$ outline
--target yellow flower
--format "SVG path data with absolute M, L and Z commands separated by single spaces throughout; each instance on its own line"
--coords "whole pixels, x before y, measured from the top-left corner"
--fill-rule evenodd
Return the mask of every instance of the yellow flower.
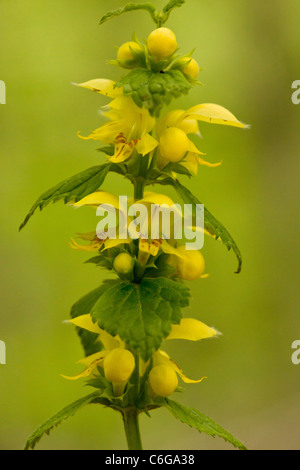
M 73 377 L 62 376 L 70 380 L 75 380 L 99 375 L 98 367 L 103 367 L 105 372 L 105 359 L 107 366 L 112 366 L 106 374 L 107 378 L 117 382 L 119 379 L 123 386 L 126 378 L 128 380 L 132 372 L 132 360 L 127 353 L 123 354 L 120 350 L 126 350 L 126 344 L 117 336 L 113 338 L 110 334 L 99 328 L 97 324 L 93 323 L 91 316 L 89 314 L 77 317 L 69 321 L 73 325 L 99 335 L 98 341 L 104 345 L 104 350 L 87 357 L 78 362 L 87 368 L 79 374 Z M 220 334 L 218 331 L 193 318 L 185 318 L 177 325 L 173 325 L 170 333 L 166 340 L 184 339 L 195 342 L 203 339 L 215 337 Z M 170 384 L 160 385 L 169 391 L 173 386 L 175 382 L 174 377 L 174 372 L 186 383 L 200 383 L 205 377 L 198 380 L 192 380 L 185 376 L 183 372 L 175 362 L 171 359 L 167 353 L 159 349 L 152 355 L 153 365 L 152 369 L 162 365 L 173 371 L 166 375 L 169 379 L 173 377 Z M 149 364 L 141 360 L 140 375 L 144 374 Z M 119 362 L 119 367 L 117 358 L 123 358 Z M 160 367 L 159 372 L 163 371 Z M 163 376 L 161 381 L 163 383 Z
M 216 330 L 193 318 L 183 318 L 179 325 L 172 325 L 172 329 L 170 335 L 166 338 L 167 340 L 182 339 L 195 342 L 204 339 L 218 336 L 220 333 Z M 193 384 L 202 382 L 206 377 L 197 380 L 193 380 L 186 377 L 180 368 L 170 357 L 167 353 L 160 349 L 153 354 L 153 368 L 155 368 L 162 365 L 169 368 L 174 372 L 182 379 L 184 383 Z M 172 388 L 174 386 L 175 382 L 170 373 L 164 377 L 163 370 L 161 368 L 159 374 L 156 375 L 156 378 L 160 377 L 160 384 L 156 384 L 168 391 L 168 387 Z M 170 376 L 171 384 L 164 383 L 168 382 Z M 150 384 L 153 389 L 151 382 L 150 383 Z M 161 396 L 167 396 L 166 394 Z
M 110 205 L 118 211 L 122 213 L 122 218 L 125 223 L 124 229 L 128 232 L 128 229 L 132 221 L 127 215 L 126 208 L 119 206 L 119 199 L 115 196 L 109 193 L 102 191 L 97 191 L 71 205 L 76 208 L 85 207 L 92 207 L 96 208 L 100 205 Z M 163 238 L 163 234 L 161 234 L 161 238 L 154 240 L 143 238 L 142 234 L 145 233 L 144 229 L 147 225 L 147 232 L 151 231 L 151 223 L 147 217 L 141 225 L 140 230 L 139 250 L 149 258 L 149 255 L 156 256 L 160 249 L 166 254 L 183 257 L 172 244 Z M 95 232 L 83 234 L 77 234 L 78 237 L 84 240 L 90 241 L 90 245 L 80 245 L 72 239 L 72 243 L 70 245 L 73 249 L 91 252 L 95 252 L 101 249 L 106 250 L 122 244 L 129 244 L 131 241 L 127 232 L 127 238 L 105 238 L 105 234 L 98 234 L 103 236 L 103 239 L 99 238 Z M 174 202 L 165 195 L 156 193 L 149 192 L 144 195 L 143 199 L 136 202 L 143 204 L 149 208 L 151 204 L 173 206 Z M 147 210 L 150 217 L 152 211 Z
M 104 374 L 106 379 L 113 384 L 114 396 L 120 396 L 123 394 L 125 387 L 133 372 L 135 367 L 135 359 L 132 353 L 126 349 L 120 348 L 116 348 L 109 352 L 105 357 L 103 363 Z
M 98 352 L 78 361 L 78 363 L 82 364 L 86 367 L 84 371 L 73 377 L 62 376 L 69 380 L 76 380 L 82 378 L 86 378 L 99 375 L 98 367 L 103 367 L 103 362 L 105 358 L 112 350 L 117 349 L 125 349 L 125 343 L 117 336 L 113 337 L 105 331 L 99 328 L 97 324 L 93 323 L 91 316 L 89 314 L 80 316 L 68 321 L 70 323 L 78 327 L 99 335 L 98 340 L 102 344 L 104 348 L 102 351 Z
M 205 268 L 205 262 L 203 256 L 201 252 L 197 250 L 187 250 L 183 245 L 177 248 L 177 256 L 171 255 L 168 260 L 168 263 L 176 269 L 178 275 L 181 279 L 189 281 L 196 280 L 203 277 L 207 275 L 203 275 Z M 181 257 L 178 256 L 180 253 Z
M 183 73 L 184 73 L 193 79 L 196 80 L 198 76 L 200 69 L 198 64 L 195 59 L 191 58 L 185 58 L 183 62 L 184 62 L 185 65 L 183 69 Z
M 133 268 L 134 264 L 134 262 L 133 258 L 129 254 L 124 252 L 117 255 L 114 261 L 113 265 L 116 272 L 120 274 L 126 274 L 131 272 Z
M 134 66 L 136 61 L 136 55 L 143 52 L 143 50 L 141 46 L 135 42 L 132 41 L 124 43 L 118 50 L 118 53 L 117 57 L 119 61 L 124 62 L 128 62 L 130 66 Z
M 98 368 L 101 367 L 107 380 L 113 383 L 114 396 L 121 396 L 128 381 L 135 367 L 135 360 L 133 354 L 125 348 L 125 344 L 118 336 L 113 337 L 105 331 L 99 328 L 97 324 L 93 323 L 91 316 L 88 314 L 70 320 L 69 322 L 78 327 L 99 335 L 98 340 L 103 345 L 104 349 L 77 362 L 86 366 L 84 371 L 74 377 L 70 377 L 62 375 L 62 377 L 68 380 L 77 380 L 81 378 L 90 378 L 99 376 Z
M 197 174 L 199 164 L 210 167 L 216 167 L 222 163 L 211 164 L 200 157 L 200 155 L 204 155 L 188 137 L 189 134 L 199 134 L 198 124 L 197 121 L 226 125 L 242 128 L 248 127 L 242 123 L 230 112 L 226 109 L 216 104 L 201 104 L 185 111 L 181 110 L 175 110 L 167 113 L 156 125 L 156 136 L 160 143 L 158 150 L 157 163 L 161 169 L 170 162 L 179 161 L 179 163 L 193 173 Z M 185 132 L 186 138 L 182 134 Z
M 162 27 L 153 31 L 149 36 L 147 42 L 147 46 L 150 53 L 157 62 L 166 59 L 175 53 L 177 46 L 177 42 L 175 34 L 168 28 Z
M 170 367 L 164 364 L 160 364 L 152 368 L 149 374 L 149 383 L 151 388 L 155 395 L 163 397 L 167 397 L 173 393 L 176 389 L 178 385 L 178 380 L 176 372 Z
M 134 150 L 143 156 L 150 153 L 157 147 L 158 143 L 150 134 L 155 125 L 155 118 L 151 117 L 148 111 L 145 107 L 141 108 L 136 105 L 131 97 L 124 96 L 122 88 L 117 88 L 115 82 L 110 80 L 96 79 L 84 83 L 78 84 L 78 86 L 89 89 L 109 97 L 113 99 L 110 103 L 108 107 L 104 107 L 103 115 L 109 119 L 109 122 L 92 132 L 93 133 L 86 137 L 78 136 L 85 140 L 94 140 L 103 142 L 105 144 L 113 144 L 115 148 L 114 156 L 108 157 L 110 161 L 117 163 L 122 162 L 130 158 Z
M 96 252 L 102 249 L 102 251 L 113 248 L 122 244 L 129 244 L 131 241 L 128 236 L 125 238 L 120 238 L 116 232 L 116 237 L 111 238 L 105 233 L 90 232 L 82 234 L 80 233 L 77 234 L 78 238 L 91 242 L 87 245 L 80 245 L 73 239 L 71 239 L 72 243 L 68 243 L 74 250 L 78 250 L 90 252 Z M 101 205 L 105 206 L 108 210 L 110 205 L 116 210 L 117 214 L 124 213 L 124 208 L 119 206 L 119 198 L 110 193 L 103 191 L 97 191 L 87 196 L 75 203 L 70 203 L 74 208 L 89 207 L 97 208 Z M 130 224 L 130 219 L 125 220 L 125 228 L 126 230 L 129 222 Z M 119 222 L 116 220 L 116 230 L 119 226 Z

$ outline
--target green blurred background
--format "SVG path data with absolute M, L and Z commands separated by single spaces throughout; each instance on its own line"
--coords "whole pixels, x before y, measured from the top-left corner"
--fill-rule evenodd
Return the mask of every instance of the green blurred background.
M 185 108 L 203 102 L 215 102 L 228 108 L 242 120 L 252 125 L 250 132 L 219 126 L 201 125 L 202 149 L 211 161 L 224 160 L 218 169 L 200 168 L 198 178 L 186 183 L 231 232 L 243 253 L 244 267 L 240 275 L 234 274 L 236 259 L 221 244 L 207 239 L 204 251 L 210 278 L 191 284 L 193 299 L 185 314 L 192 315 L 223 332 L 222 338 L 197 344 L 174 342 L 166 349 L 192 377 L 209 376 L 203 384 L 187 386 L 180 402 L 196 407 L 231 431 L 251 449 L 300 449 L 300 367 L 291 363 L 291 343 L 300 338 L 299 301 L 299 142 L 300 108 L 291 103 L 291 83 L 299 78 L 300 48 L 299 26 L 300 2 L 296 0 L 251 1 L 229 0 L 188 0 L 183 8 L 174 12 L 167 25 L 176 32 L 181 49 L 185 53 L 196 47 L 195 57 L 204 69 L 200 76 L 206 87 L 198 87 L 170 107 Z M 33 202 L 41 193 L 61 180 L 103 160 L 96 151 L 97 143 L 80 141 L 75 134 L 79 130 L 86 134 L 100 125 L 99 108 L 108 102 L 104 97 L 73 87 L 71 83 L 101 77 L 117 79 L 121 71 L 105 63 L 115 56 L 115 47 L 130 39 L 133 30 L 141 38 L 146 38 L 153 28 L 152 20 L 143 11 L 128 14 L 98 27 L 98 20 L 107 10 L 125 5 L 125 0 L 0 0 L 0 78 L 7 84 L 7 104 L 0 107 L 1 197 L 1 296 L 0 337 L 7 345 L 7 365 L 0 365 L 0 449 L 21 449 L 30 433 L 47 418 L 72 401 L 88 393 L 82 382 L 66 382 L 58 375 L 78 372 L 77 360 L 82 356 L 80 344 L 72 327 L 61 322 L 68 317 L 70 306 L 82 295 L 99 285 L 105 273 L 83 263 L 88 256 L 71 250 L 66 243 L 74 233 L 93 229 L 97 220 L 93 211 L 75 211 L 59 203 L 34 216 L 28 227 L 18 234 L 18 226 Z M 126 449 L 120 417 L 112 411 L 90 406 L 41 441 L 39 449 Z M 152 413 L 152 419 L 142 417 L 143 440 L 145 449 L 229 449 L 228 444 L 204 436 L 175 421 L 165 410 Z M 130 194 L 130 187 L 116 176 L 109 176 L 103 188 L 116 193 Z M 155 0 L 160 8 L 165 2 Z

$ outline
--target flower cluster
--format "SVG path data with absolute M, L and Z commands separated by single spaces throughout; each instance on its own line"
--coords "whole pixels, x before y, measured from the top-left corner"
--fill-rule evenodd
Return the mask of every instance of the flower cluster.
M 135 37 L 119 47 L 116 59 L 109 61 L 127 72 L 118 82 L 107 79 L 94 79 L 76 85 L 109 98 L 110 102 L 102 107 L 102 115 L 107 121 L 87 136 L 77 133 L 81 139 L 99 141 L 103 146 L 99 149 L 105 156 L 104 163 L 88 169 L 60 183 L 43 194 L 35 203 L 20 228 L 23 228 L 38 207 L 42 209 L 51 202 L 61 200 L 75 208 L 94 208 L 98 217 L 100 207 L 114 223 L 111 231 L 102 220 L 92 232 L 76 234 L 84 243 L 72 239 L 69 244 L 75 250 L 82 250 L 94 255 L 88 262 L 109 271 L 114 276 L 73 304 L 70 323 L 75 326 L 81 340 L 85 355 L 79 362 L 85 369 L 73 377 L 64 377 L 70 380 L 85 379 L 96 391 L 66 408 L 50 420 L 28 440 L 27 447 L 33 448 L 41 436 L 85 404 L 93 403 L 102 404 L 122 413 L 129 449 L 142 449 L 138 425 L 138 415 L 164 406 L 177 418 L 211 435 L 217 435 L 243 449 L 242 444 L 210 419 L 167 398 L 180 389 L 178 377 L 186 384 L 201 382 L 204 377 L 195 380 L 187 378 L 181 369 L 162 348 L 164 341 L 179 340 L 197 341 L 218 336 L 219 332 L 196 319 L 183 317 L 181 310 L 189 305 L 190 292 L 184 281 L 195 281 L 207 277 L 204 258 L 199 248 L 191 248 L 190 235 L 207 235 L 217 239 L 236 254 L 239 264 L 237 273 L 241 268 L 241 254 L 234 240 L 225 228 L 177 178 L 181 175 L 190 177 L 197 175 L 199 166 L 215 167 L 221 164 L 206 161 L 200 149 L 199 122 L 246 128 L 231 112 L 221 106 L 210 103 L 199 104 L 188 109 L 165 110 L 172 100 L 185 94 L 198 83 L 199 65 L 189 54 L 180 55 L 176 35 L 164 25 L 172 10 L 183 5 L 185 0 L 171 0 L 160 13 L 149 3 L 127 5 L 104 16 L 101 22 L 132 10 L 141 9 L 147 10 L 158 26 L 143 44 Z M 101 187 L 110 171 L 125 178 L 133 185 L 134 193 L 130 203 L 147 210 L 134 219 L 136 214 L 124 207 L 122 196 L 103 191 Z M 188 223 L 180 205 L 161 192 L 152 191 L 156 186 L 173 188 L 184 205 L 190 208 Z M 160 223 L 160 212 L 163 208 L 169 219 L 168 227 Z M 199 205 L 203 208 L 203 225 L 198 223 Z
M 108 146 L 102 150 L 111 164 L 125 164 L 125 172 L 129 175 L 133 167 L 144 168 L 144 173 L 135 173 L 143 182 L 142 192 L 135 197 L 137 203 L 163 205 L 171 208 L 175 203 L 165 195 L 156 193 L 144 193 L 143 188 L 146 184 L 150 173 L 156 171 L 161 177 L 170 164 L 180 164 L 172 168 L 171 177 L 176 178 L 175 167 L 179 172 L 181 167 L 191 174 L 197 174 L 199 164 L 211 167 L 219 166 L 221 163 L 212 164 L 202 159 L 203 155 L 190 136 L 200 136 L 198 121 L 234 126 L 241 128 L 245 127 L 234 115 L 224 108 L 215 104 L 201 104 L 186 110 L 177 110 L 169 111 L 156 119 L 145 105 L 138 106 L 132 96 L 128 95 L 125 88 L 110 80 L 104 79 L 95 79 L 77 85 L 111 98 L 109 105 L 103 107 L 103 115 L 108 121 L 86 137 L 79 135 L 81 139 L 99 141 Z M 157 239 L 143 238 L 143 223 L 152 223 L 148 220 L 141 223 L 138 244 L 129 237 L 112 239 L 105 233 L 100 236 L 97 232 L 78 234 L 79 238 L 90 242 L 82 246 L 74 240 L 70 244 L 73 249 L 91 252 L 98 252 L 100 264 L 116 273 L 121 279 L 136 283 L 140 283 L 144 276 L 151 276 L 155 270 L 176 281 L 185 280 L 190 281 L 205 277 L 205 262 L 201 251 L 188 251 L 184 245 L 176 240 L 166 239 L 163 234 Z M 88 378 L 101 375 L 111 382 L 116 396 L 122 395 L 136 367 L 134 355 L 127 344 L 119 335 L 113 336 L 94 322 L 89 312 L 70 321 L 76 326 L 98 335 L 97 343 L 101 343 L 100 351 L 88 356 L 79 362 L 86 366 L 85 370 L 71 379 Z M 167 28 L 158 28 L 149 35 L 146 45 L 142 45 L 137 39 L 124 44 L 118 49 L 117 60 L 113 62 L 126 69 L 150 69 L 161 73 L 173 69 L 179 70 L 189 80 L 195 82 L 200 69 L 196 61 L 190 57 L 181 57 L 177 55 L 177 42 L 175 34 Z M 151 399 L 156 396 L 167 397 L 177 389 L 178 383 L 177 374 L 186 383 L 199 383 L 202 379 L 194 381 L 186 378 L 179 367 L 160 349 L 154 350 L 146 361 L 139 357 L 139 377 L 146 376 L 145 386 Z M 217 331 L 196 320 L 190 319 L 181 319 L 180 323 L 170 325 L 170 331 L 166 339 L 178 338 L 196 341 L 218 335 Z M 120 213 L 122 212 L 118 198 L 112 194 L 101 191 L 97 191 L 72 204 L 75 207 L 97 207 L 104 204 L 110 205 Z M 127 226 L 132 221 L 128 217 Z

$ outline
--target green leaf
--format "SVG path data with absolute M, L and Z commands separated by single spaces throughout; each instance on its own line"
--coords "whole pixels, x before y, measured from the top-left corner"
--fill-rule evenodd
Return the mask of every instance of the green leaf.
M 164 405 L 171 414 L 177 419 L 193 428 L 197 429 L 201 434 L 201 432 L 205 433 L 210 436 L 214 437 L 218 436 L 231 444 L 235 447 L 241 450 L 248 450 L 244 445 L 228 432 L 216 423 L 211 419 L 198 411 L 196 409 L 187 407 L 169 399 L 165 399 L 165 403 Z
M 178 98 L 184 94 L 187 94 L 191 88 L 191 85 L 180 70 L 173 70 L 163 73 L 154 73 L 153 71 L 140 69 L 135 69 L 130 72 L 117 83 L 117 86 L 122 87 L 125 95 L 132 97 L 136 104 L 140 107 L 145 106 L 152 115 L 157 115 L 164 104 L 169 104 L 173 98 Z
M 121 15 L 127 12 L 139 10 L 144 10 L 149 12 L 153 20 L 156 22 L 155 12 L 155 8 L 152 4 L 148 3 L 129 3 L 122 8 L 121 8 L 110 11 L 103 16 L 100 21 L 100 25 L 101 25 L 105 22 L 113 18 Z
M 72 200 L 77 201 L 97 190 L 103 183 L 110 168 L 110 163 L 92 167 L 69 178 L 61 182 L 41 195 L 32 207 L 19 229 L 20 230 L 24 227 L 33 215 L 37 208 L 41 210 L 51 202 L 56 202 L 64 198 L 64 203 L 68 203 Z
M 109 401 L 105 399 L 101 399 L 101 393 L 97 392 L 92 393 L 80 399 L 69 405 L 62 410 L 58 413 L 48 420 L 33 433 L 28 440 L 25 447 L 25 450 L 34 449 L 36 445 L 45 434 L 49 435 L 51 430 L 61 424 L 65 420 L 74 415 L 84 406 L 93 403 L 102 404 L 106 406 L 109 405 Z
M 104 329 L 113 336 L 119 335 L 122 340 L 139 353 L 146 362 L 159 347 L 164 339 L 168 336 L 171 330 L 172 324 L 178 324 L 181 319 L 181 308 L 189 305 L 189 290 L 185 285 L 166 278 L 157 278 L 155 279 L 143 279 L 140 284 L 134 284 L 127 281 L 117 281 L 107 289 L 95 304 L 91 311 L 92 319 L 99 324 L 100 328 Z
M 184 175 L 189 177 L 193 176 L 192 175 L 189 170 L 179 163 L 175 162 L 176 163 L 168 163 L 163 169 L 163 173 L 169 173 L 169 174 L 173 172 Z
M 210 213 L 208 209 L 204 205 L 204 226 L 207 231 L 217 239 L 221 238 L 220 239 L 230 252 L 232 248 L 238 260 L 238 268 L 236 272 L 240 274 L 242 266 L 242 257 L 239 249 L 236 243 L 226 228 Z M 182 199 L 184 203 L 189 204 L 202 204 L 190 191 L 177 180 L 170 178 L 168 178 L 160 181 L 156 181 L 157 184 L 168 185 L 173 186 Z
M 72 306 L 70 314 L 71 318 L 75 318 L 82 315 L 89 314 L 97 301 L 104 294 L 106 290 L 114 281 L 106 281 L 99 287 L 87 294 L 79 300 Z M 99 335 L 77 327 L 77 332 L 81 340 L 82 345 L 86 356 L 88 356 L 102 350 L 102 346 L 100 342 L 97 341 Z
M 181 7 L 185 2 L 185 0 L 170 0 L 167 5 L 163 8 L 163 12 L 166 13 L 170 13 L 173 9 L 177 7 Z

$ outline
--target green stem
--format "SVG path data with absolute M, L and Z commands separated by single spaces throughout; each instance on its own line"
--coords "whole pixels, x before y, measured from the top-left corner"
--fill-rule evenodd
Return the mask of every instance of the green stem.
M 123 413 L 123 419 L 126 437 L 127 438 L 128 450 L 143 450 L 140 433 L 139 424 L 139 412 L 134 408 L 126 408 Z
M 140 200 L 143 198 L 145 182 L 145 179 L 142 177 L 138 177 L 135 179 L 134 186 L 134 199 L 135 201 Z

